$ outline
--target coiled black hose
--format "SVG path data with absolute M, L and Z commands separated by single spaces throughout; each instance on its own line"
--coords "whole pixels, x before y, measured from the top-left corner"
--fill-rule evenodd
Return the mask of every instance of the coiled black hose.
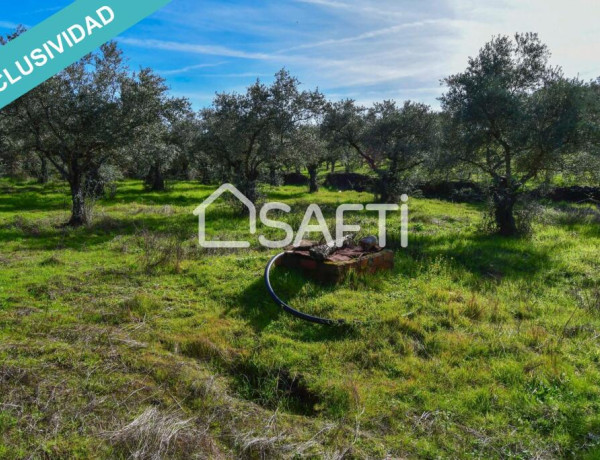
M 300 319 L 313 323 L 334 326 L 359 326 L 376 325 L 381 323 L 381 320 L 359 321 L 361 320 L 348 321 L 341 319 L 329 319 L 307 314 L 297 310 L 292 307 L 279 298 L 273 289 L 270 280 L 270 271 L 277 260 L 286 253 L 280 253 L 272 258 L 267 265 L 265 269 L 264 277 L 267 290 L 272 299 L 287 312 Z M 400 317 L 408 317 L 414 315 L 419 309 L 400 315 Z
M 344 325 L 347 323 L 343 320 L 338 320 L 322 318 L 317 316 L 310 315 L 299 311 L 290 306 L 278 297 L 272 287 L 270 280 L 270 272 L 272 267 L 278 259 L 286 253 L 280 253 L 272 258 L 266 266 L 264 277 L 267 290 L 274 301 L 284 309 L 285 311 L 302 320 L 314 323 L 328 325 Z

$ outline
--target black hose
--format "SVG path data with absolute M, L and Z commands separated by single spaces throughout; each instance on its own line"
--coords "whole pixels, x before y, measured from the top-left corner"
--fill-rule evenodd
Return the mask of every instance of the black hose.
M 299 311 L 291 307 L 277 296 L 272 287 L 270 280 L 270 272 L 272 267 L 277 260 L 286 253 L 280 253 L 272 258 L 266 267 L 264 277 L 267 290 L 274 301 L 284 309 L 285 311 L 302 320 L 314 323 L 328 325 L 343 325 L 347 323 L 343 320 L 327 319 L 307 314 Z
M 272 299 L 287 312 L 298 318 L 309 322 L 333 326 L 365 326 L 369 325 L 380 324 L 380 320 L 359 321 L 361 320 L 348 321 L 341 319 L 329 319 L 307 314 L 297 310 L 290 306 L 278 297 L 272 287 L 270 280 L 270 271 L 277 260 L 286 253 L 280 253 L 272 258 L 266 266 L 264 277 L 267 290 Z M 401 315 L 401 317 L 408 317 L 414 315 L 419 309 Z

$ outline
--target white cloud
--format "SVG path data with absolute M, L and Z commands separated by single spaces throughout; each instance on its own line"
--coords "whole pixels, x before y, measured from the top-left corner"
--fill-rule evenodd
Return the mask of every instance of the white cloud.
M 325 0 L 296 0 L 301 3 L 306 3 L 334 8 L 344 8 L 346 9 L 351 8 L 351 5 L 341 2 Z
M 215 74 L 206 74 L 211 77 L 228 78 L 250 78 L 254 79 L 267 78 L 274 76 L 269 73 L 243 72 L 239 73 Z
M 444 20 L 438 20 L 432 19 L 428 20 L 411 22 L 362 33 L 355 36 L 351 36 L 337 39 L 330 39 L 313 43 L 308 43 L 289 48 L 281 52 L 284 52 L 327 46 L 337 45 L 376 38 L 383 36 L 390 35 L 409 28 L 417 28 L 437 23 L 441 23 Z
M 128 45 L 150 49 L 185 52 L 204 55 L 210 55 L 249 59 L 266 60 L 274 58 L 271 55 L 262 53 L 247 52 L 220 46 L 204 45 L 191 43 L 167 41 L 162 40 L 150 39 L 151 40 L 123 37 L 118 39 L 120 42 Z
M 600 74 L 600 64 L 597 59 L 600 54 L 600 29 L 597 24 L 600 13 L 600 2 L 588 0 L 532 0 L 525 2 L 517 0 L 494 0 L 485 3 L 473 0 L 452 0 L 458 14 L 463 18 L 472 21 L 471 27 L 461 30 L 458 39 L 455 43 L 457 47 L 453 54 L 450 66 L 457 70 L 466 66 L 466 55 L 473 55 L 493 35 L 503 34 L 512 35 L 516 32 L 537 32 L 541 40 L 548 45 L 552 55 L 552 62 L 563 67 L 567 75 L 574 76 L 578 74 L 583 78 L 591 78 Z M 457 67 L 460 61 L 463 67 Z
M 220 61 L 220 63 L 208 64 L 201 64 L 186 66 L 181 68 L 168 70 L 157 70 L 157 73 L 164 75 L 176 75 L 186 73 L 191 71 L 200 69 L 205 68 L 216 67 L 225 63 Z
M 249 83 L 257 76 L 274 73 L 278 68 L 286 67 L 308 86 L 318 86 L 332 97 L 352 97 L 363 102 L 392 98 L 413 98 L 435 105 L 444 88 L 439 86 L 440 79 L 466 68 L 468 56 L 473 56 L 493 35 L 532 31 L 537 32 L 553 53 L 552 63 L 562 65 L 567 75 L 591 78 L 600 75 L 600 35 L 597 24 L 600 13 L 600 2 L 587 0 L 532 0 L 525 2 L 518 0 L 433 0 L 426 2 L 415 2 L 411 0 L 296 0 L 292 2 L 259 2 L 234 8 L 210 1 L 198 21 L 210 28 L 210 33 L 203 34 L 185 27 L 181 21 L 188 16 L 188 12 L 175 8 L 168 16 L 182 28 L 181 41 L 176 38 L 166 41 L 153 39 L 123 38 L 122 43 L 138 47 L 229 58 L 227 68 L 221 75 L 240 78 L 239 83 Z M 173 75 L 189 73 L 202 67 L 192 65 L 169 71 Z M 226 38 L 226 46 L 213 45 L 219 35 Z M 227 89 L 229 84 L 223 81 L 220 90 Z
M 333 9 L 338 9 L 347 10 L 355 14 L 360 13 L 364 14 L 365 13 L 378 17 L 397 18 L 405 15 L 406 8 L 402 5 L 402 2 L 389 3 L 389 0 L 386 3 L 385 1 L 373 2 L 358 0 L 348 2 L 344 2 L 332 0 L 295 0 L 299 3 L 311 4 L 317 6 L 325 7 Z M 394 8 L 394 5 L 400 6 L 403 8 Z

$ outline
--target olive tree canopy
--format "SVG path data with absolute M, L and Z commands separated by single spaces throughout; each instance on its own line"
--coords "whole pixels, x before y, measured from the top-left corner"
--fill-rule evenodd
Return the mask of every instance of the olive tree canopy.
M 286 155 L 291 151 L 289 147 L 294 131 L 314 117 L 323 103 L 323 96 L 317 91 L 300 91 L 299 82 L 283 69 L 277 74 L 274 82 L 269 86 L 258 81 L 247 89 L 246 94 L 228 93 L 218 94 L 211 107 L 201 112 L 204 133 L 203 148 L 215 162 L 223 165 L 224 174 L 252 201 L 257 201 L 257 183 L 262 173 L 274 163 L 283 164 Z
M 72 202 L 72 214 L 68 224 L 76 226 L 88 223 L 91 217 L 89 205 L 100 169 L 125 151 L 124 146 L 131 145 L 139 128 L 145 124 L 152 112 L 148 104 L 155 90 L 148 88 L 148 81 L 132 76 L 123 61 L 122 54 L 114 41 L 104 45 L 97 51 L 86 56 L 3 109 L 2 116 L 7 118 L 12 128 L 12 135 L 24 142 L 24 148 L 33 150 L 46 157 L 70 186 Z
M 448 122 L 446 129 L 447 152 L 460 162 L 475 166 L 491 178 L 494 216 L 499 232 L 505 235 L 512 235 L 518 232 L 513 210 L 519 194 L 527 183 L 545 171 L 561 169 L 566 156 L 576 150 L 579 144 L 578 127 L 581 113 L 582 85 L 579 81 L 565 79 L 560 68 L 549 66 L 550 52 L 535 33 L 516 34 L 513 39 L 506 36 L 495 37 L 483 47 L 475 58 L 470 58 L 466 71 L 444 79 L 448 89 L 441 99 Z
M 322 126 L 323 134 L 329 138 L 332 146 L 351 147 L 379 177 L 376 194 L 381 202 L 396 202 L 403 191 L 405 175 L 417 167 L 435 158 L 439 139 L 438 118 L 428 105 L 407 101 L 401 107 L 392 101 L 379 102 L 369 109 L 356 105 L 351 99 L 329 104 Z

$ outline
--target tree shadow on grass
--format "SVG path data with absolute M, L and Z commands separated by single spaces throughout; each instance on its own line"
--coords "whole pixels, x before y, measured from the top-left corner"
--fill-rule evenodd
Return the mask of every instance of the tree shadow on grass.
M 270 191 L 266 194 L 269 200 L 279 200 L 283 201 L 292 200 L 303 198 L 310 196 L 308 192 L 308 187 L 307 190 L 302 192 L 297 192 L 289 193 L 274 191 Z
M 101 200 L 101 203 L 108 206 L 113 205 L 136 203 L 142 205 L 170 205 L 186 207 L 187 206 L 198 206 L 215 191 L 219 188 L 220 184 L 209 185 L 190 182 L 177 182 L 167 190 L 157 192 L 145 189 L 143 182 L 125 182 L 119 184 L 114 198 Z
M 197 231 L 197 225 L 193 216 L 182 216 L 132 215 L 133 216 L 115 218 L 108 216 L 98 218 L 89 226 L 73 228 L 47 222 L 23 221 L 17 219 L 0 226 L 0 244 L 18 241 L 19 245 L 18 250 L 54 250 L 61 249 L 84 250 L 109 242 L 120 236 L 128 236 L 136 234 L 143 230 L 154 232 L 167 236 L 195 235 Z
M 236 300 L 236 309 L 239 309 L 241 315 L 248 320 L 250 324 L 257 333 L 262 332 L 274 322 L 278 321 L 282 315 L 290 315 L 292 322 L 287 328 L 298 340 L 313 342 L 340 340 L 347 338 L 353 331 L 353 325 L 337 325 L 333 326 L 311 323 L 293 317 L 282 309 L 270 296 L 266 288 L 264 278 L 261 277 L 246 288 Z M 271 271 L 272 286 L 277 295 L 285 302 L 293 308 L 302 311 L 302 305 L 298 298 L 306 283 L 310 283 L 298 271 L 278 267 Z M 335 291 L 336 286 L 324 286 L 314 286 L 320 293 Z
M 264 278 L 260 278 L 250 284 L 240 295 L 236 297 L 232 305 L 226 311 L 227 314 L 237 311 L 239 315 L 248 320 L 249 323 L 256 332 L 260 333 L 272 323 L 280 319 L 280 315 L 285 314 L 282 310 L 270 297 L 265 286 Z
M 37 184 L 25 184 L 5 185 L 0 188 L 0 212 L 50 211 L 55 210 L 70 210 L 71 200 L 67 183 L 53 182 L 45 185 Z M 159 192 L 146 191 L 141 184 L 122 183 L 117 186 L 117 191 L 114 198 L 102 198 L 97 201 L 99 205 L 108 207 L 135 203 L 141 205 L 168 205 L 185 207 L 200 205 L 204 199 L 210 195 L 217 187 L 202 185 L 195 186 L 194 184 L 178 185 L 174 190 Z M 195 192 L 200 196 L 187 195 L 191 192 Z
M 24 193 L 21 188 L 17 193 L 9 195 L 0 195 L 0 213 L 7 212 L 49 211 L 64 210 L 69 210 L 71 205 L 70 197 L 66 194 L 62 195 L 62 190 L 51 190 L 41 191 L 35 189 Z
M 439 264 L 439 260 L 471 273 L 474 277 L 464 281 L 477 283 L 487 280 L 498 282 L 505 280 L 527 280 L 545 269 L 550 263 L 551 244 L 542 248 L 525 239 L 515 239 L 483 234 L 460 234 L 420 235 L 412 238 L 409 247 L 404 254 L 409 258 L 411 263 L 396 267 L 394 271 L 381 276 L 406 277 L 422 276 L 414 270 L 417 265 L 426 269 L 428 265 Z M 285 313 L 270 297 L 261 278 L 250 285 L 236 301 L 236 306 L 250 323 L 256 332 L 260 333 Z M 299 340 L 308 341 L 328 341 L 347 338 L 357 334 L 356 327 L 351 325 L 340 327 L 311 324 L 296 318 L 291 325 L 286 325 L 286 329 Z M 272 273 L 272 284 L 277 295 L 295 309 L 302 310 L 303 287 L 309 282 L 300 273 L 277 267 Z M 319 294 L 327 294 L 335 291 L 339 287 L 315 285 L 313 290 Z
M 141 207 L 137 212 L 123 214 L 99 213 L 89 226 L 74 228 L 64 226 L 59 216 L 54 214 L 46 218 L 24 218 L 19 215 L 0 223 L 0 243 L 19 242 L 19 250 L 46 250 L 67 249 L 81 250 L 106 243 L 119 236 L 128 236 L 146 230 L 164 235 L 190 238 L 196 236 L 198 231 L 198 219 L 190 213 L 175 213 L 164 211 L 160 208 L 147 210 Z M 243 229 L 249 229 L 248 217 L 243 215 L 228 207 L 218 206 L 209 210 L 206 216 L 208 239 L 220 238 L 225 239 Z M 64 221 L 69 217 L 65 214 Z
M 462 268 L 482 279 L 494 279 L 498 281 L 505 279 L 526 279 L 542 271 L 550 262 L 551 245 L 543 248 L 536 247 L 534 243 L 526 239 L 504 237 L 496 235 L 474 234 L 419 235 L 412 238 L 407 249 L 408 255 L 417 260 L 432 263 L 442 259 Z
M 185 195 L 178 190 L 175 192 L 148 192 L 141 190 L 130 190 L 119 191 L 114 199 L 106 199 L 100 200 L 101 205 L 110 206 L 129 204 L 150 205 L 167 205 L 184 207 L 191 206 L 199 206 L 205 198 Z

